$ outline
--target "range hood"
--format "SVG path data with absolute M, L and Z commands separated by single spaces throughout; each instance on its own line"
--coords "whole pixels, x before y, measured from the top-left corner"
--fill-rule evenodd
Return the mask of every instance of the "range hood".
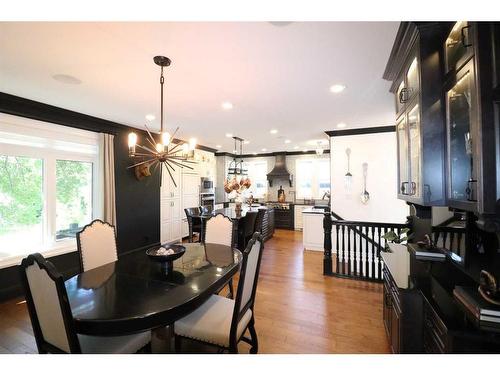
M 273 180 L 288 180 L 291 188 L 292 186 L 292 176 L 288 170 L 286 166 L 286 153 L 276 153 L 275 165 L 271 172 L 267 174 L 267 178 L 272 188 Z

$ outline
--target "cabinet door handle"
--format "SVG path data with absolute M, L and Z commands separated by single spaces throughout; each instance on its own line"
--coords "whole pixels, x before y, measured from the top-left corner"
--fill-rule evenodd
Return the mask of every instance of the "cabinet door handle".
M 464 47 L 470 47 L 473 45 L 470 43 L 466 43 L 467 36 L 465 34 L 465 30 L 470 28 L 472 26 L 468 25 L 461 28 L 461 43 L 463 46 Z
M 401 184 L 400 191 L 401 189 L 401 194 L 405 195 L 409 195 L 405 192 L 406 190 L 405 186 L 409 183 L 407 181 L 403 181 Z
M 415 195 L 416 193 L 416 184 L 415 182 L 411 182 L 411 190 L 410 195 Z
M 403 104 L 406 102 L 405 95 L 405 94 L 407 90 L 406 88 L 402 88 L 400 92 L 399 93 L 399 101 L 402 105 Z

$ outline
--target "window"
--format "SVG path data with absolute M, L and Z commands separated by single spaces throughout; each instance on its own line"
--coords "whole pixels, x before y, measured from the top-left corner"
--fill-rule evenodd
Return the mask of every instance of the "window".
M 248 162 L 244 162 L 248 170 L 248 176 L 252 183 L 250 190 L 253 194 L 254 198 L 264 198 L 267 193 L 267 167 L 267 161 L 252 161 Z
M 324 193 L 330 191 L 330 160 L 326 158 L 310 158 L 308 159 L 304 158 L 296 159 L 296 176 L 297 198 L 302 199 L 321 199 L 324 195 Z
M 77 232 L 99 214 L 98 177 L 98 134 L 57 125 L 1 114 L 0 119 L 0 267 L 17 264 L 26 254 L 37 252 L 53 255 L 76 250 L 75 236 Z

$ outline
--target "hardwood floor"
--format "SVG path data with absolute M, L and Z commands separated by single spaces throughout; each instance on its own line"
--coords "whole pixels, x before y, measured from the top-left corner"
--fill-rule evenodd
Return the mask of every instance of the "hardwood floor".
M 382 285 L 358 281 L 322 276 L 322 253 L 302 250 L 302 233 L 277 229 L 274 237 L 265 244 L 255 306 L 256 328 L 259 339 L 259 353 L 389 353 L 390 349 L 386 337 L 382 320 Z M 0 353 L 31 353 L 37 351 L 25 304 L 20 299 L 0 304 Z M 240 342 L 240 352 L 248 354 L 249 346 Z M 187 346 L 190 351 L 199 351 L 202 349 Z

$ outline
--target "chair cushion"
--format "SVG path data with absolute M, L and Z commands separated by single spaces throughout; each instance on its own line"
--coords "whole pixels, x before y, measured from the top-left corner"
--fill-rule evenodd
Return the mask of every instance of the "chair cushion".
M 146 332 L 123 336 L 113 336 L 109 337 L 101 336 L 78 335 L 82 353 L 87 354 L 132 354 L 138 351 L 148 344 L 151 340 L 151 335 L 150 330 Z
M 229 347 L 229 339 L 231 324 L 234 308 L 235 301 L 218 295 L 212 295 L 205 303 L 192 313 L 175 322 L 175 334 L 178 335 L 214 344 L 224 347 Z M 248 309 L 238 324 L 237 333 L 238 340 L 246 329 L 252 317 L 252 311 Z

